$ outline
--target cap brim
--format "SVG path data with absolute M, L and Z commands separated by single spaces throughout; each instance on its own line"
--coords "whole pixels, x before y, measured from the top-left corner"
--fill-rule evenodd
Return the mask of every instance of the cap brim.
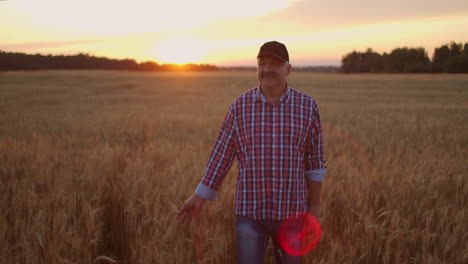
M 259 58 L 265 56 L 272 56 L 283 62 L 288 61 L 286 60 L 285 59 L 281 57 L 276 54 L 268 52 L 265 52 L 260 54 L 256 57 Z

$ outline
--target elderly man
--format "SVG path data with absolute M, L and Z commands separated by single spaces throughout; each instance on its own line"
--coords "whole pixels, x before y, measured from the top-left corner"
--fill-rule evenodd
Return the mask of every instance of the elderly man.
M 289 60 L 289 55 L 285 45 L 275 41 L 262 44 L 257 57 L 257 74 L 259 86 L 239 96 L 231 105 L 226 115 L 211 153 L 204 176 L 193 194 L 182 206 L 178 214 L 189 220 L 199 216 L 204 200 L 214 200 L 223 181 L 236 157 L 239 170 L 237 181 L 235 200 L 237 251 L 237 263 L 263 263 L 269 237 L 273 241 L 276 263 L 300 263 L 300 256 L 293 255 L 283 246 L 279 238 L 280 226 L 287 222 L 287 232 L 296 233 L 301 230 L 304 224 L 304 214 L 309 213 L 319 217 L 321 188 L 323 177 L 326 171 L 324 163 L 322 135 L 318 108 L 313 98 L 288 86 L 287 79 L 292 70 Z

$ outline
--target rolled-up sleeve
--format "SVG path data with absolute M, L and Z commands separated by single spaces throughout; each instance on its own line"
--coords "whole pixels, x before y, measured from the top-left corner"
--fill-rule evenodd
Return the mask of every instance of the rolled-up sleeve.
M 216 198 L 219 189 L 226 175 L 231 167 L 235 157 L 236 137 L 236 129 L 235 106 L 236 105 L 232 104 L 225 117 L 213 148 L 202 180 L 199 184 L 194 193 L 205 199 L 212 200 Z
M 325 165 L 324 152 L 322 131 L 320 117 L 317 105 L 313 100 L 312 109 L 312 123 L 309 132 L 307 136 L 306 144 L 305 159 L 304 157 L 305 165 L 305 175 L 308 180 L 322 182 L 327 169 Z

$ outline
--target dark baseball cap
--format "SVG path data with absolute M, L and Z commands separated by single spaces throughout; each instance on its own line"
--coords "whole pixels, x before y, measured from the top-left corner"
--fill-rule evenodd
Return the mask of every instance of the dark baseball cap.
M 289 63 L 289 55 L 285 45 L 282 43 L 275 41 L 269 41 L 271 42 L 267 42 L 262 45 L 258 54 L 257 58 L 259 58 L 265 55 L 271 55 L 275 57 L 284 62 L 284 61 L 288 61 Z

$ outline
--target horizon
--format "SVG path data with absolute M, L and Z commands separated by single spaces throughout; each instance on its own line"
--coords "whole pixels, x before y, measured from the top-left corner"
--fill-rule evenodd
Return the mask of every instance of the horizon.
M 256 65 L 256 55 L 260 46 L 266 41 L 275 40 L 282 42 L 287 46 L 293 66 L 299 67 L 340 66 L 342 57 L 353 51 L 365 51 L 368 47 L 382 54 L 398 47 L 425 48 L 431 59 L 434 48 L 454 41 L 458 43 L 467 41 L 463 29 L 468 27 L 468 1 L 453 0 L 442 3 L 428 3 L 418 0 L 407 1 L 399 0 L 389 3 L 360 0 L 352 3 L 335 1 L 322 5 L 316 1 L 293 0 L 259 1 L 252 3 L 245 1 L 236 2 L 207 0 L 195 3 L 189 1 L 175 0 L 170 3 L 142 0 L 131 3 L 119 0 L 94 2 L 90 0 L 70 3 L 63 3 L 57 0 L 44 0 L 40 2 L 29 0 L 0 1 L 0 21 L 6 28 L 0 35 L 0 50 L 12 52 L 71 55 L 81 53 L 117 59 L 131 58 L 138 62 L 154 61 L 160 64 L 209 64 L 221 67 L 252 67 Z
M 165 63 L 161 63 L 157 61 L 153 60 L 143 60 L 139 61 L 134 58 L 128 57 L 129 56 L 124 56 L 120 58 L 109 57 L 103 56 L 99 56 L 95 54 L 81 52 L 66 54 L 61 53 L 59 54 L 43 53 L 39 52 L 33 53 L 28 53 L 17 51 L 8 51 L 0 49 L 0 52 L 11 53 L 17 53 L 24 54 L 30 56 L 38 55 L 43 56 L 76 56 L 81 54 L 97 58 L 104 58 L 112 60 L 124 60 L 126 59 L 133 60 L 137 63 L 153 62 L 159 65 L 175 65 L 179 66 L 190 65 L 207 65 L 214 66 L 220 68 L 256 68 L 256 65 L 226 65 L 228 66 L 214 64 L 210 64 L 202 62 L 188 63 L 170 63 L 172 62 Z M 334 67 L 338 68 L 342 65 L 327 65 L 323 64 L 313 65 L 295 65 L 291 63 L 293 67 L 301 68 L 316 67 L 316 68 L 323 67 Z

